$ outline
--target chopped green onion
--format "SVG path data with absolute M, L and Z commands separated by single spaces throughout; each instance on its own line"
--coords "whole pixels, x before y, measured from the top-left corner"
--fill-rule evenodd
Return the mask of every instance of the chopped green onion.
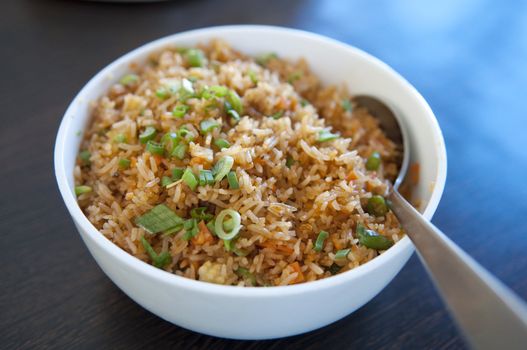
M 172 112 L 172 115 L 177 118 L 181 118 L 185 116 L 189 109 L 189 106 L 187 105 L 180 104 L 175 107 Z
M 385 250 L 389 248 L 393 245 L 393 241 L 390 239 L 380 234 L 373 230 L 366 229 L 362 224 L 358 224 L 356 230 L 357 235 L 359 239 L 360 244 L 369 248 L 377 250 Z
M 193 83 L 197 82 L 199 79 L 198 77 L 194 76 L 189 76 L 188 79 L 190 81 Z
M 257 57 L 256 60 L 257 63 L 263 66 L 265 66 L 268 64 L 270 60 L 278 58 L 278 56 L 276 53 L 272 52 L 264 54 L 263 54 Z
M 299 71 L 295 72 L 290 75 L 289 76 L 287 80 L 290 84 L 301 78 L 302 78 L 303 73 Z
M 349 249 L 343 249 L 336 252 L 335 255 L 334 260 L 340 260 L 345 259 L 351 250 L 351 249 L 347 248 Z
M 373 195 L 368 201 L 366 210 L 368 213 L 377 217 L 381 217 L 387 214 L 389 210 L 387 204 L 383 196 L 377 195 Z
M 233 242 L 231 245 L 232 246 L 231 249 L 237 256 L 244 257 L 248 255 L 249 253 L 249 251 L 240 249 L 235 246 Z M 232 239 L 231 241 L 228 242 L 232 242 Z M 223 241 L 226 242 L 228 241 Z
M 170 94 L 170 92 L 164 87 L 160 87 L 162 88 L 157 89 L 156 93 L 155 93 L 157 97 L 163 100 L 168 98 Z
M 302 99 L 300 102 L 300 103 L 302 107 L 307 107 L 305 106 L 309 105 L 309 101 L 305 99 Z
M 206 100 L 210 100 L 213 99 L 214 95 L 211 91 L 206 88 L 203 88 L 198 95 L 198 97 Z M 214 105 L 215 104 L 211 103 L 206 106 L 207 109 L 212 109 Z
M 239 275 L 243 278 L 243 279 L 249 281 L 252 286 L 256 286 L 256 279 L 254 275 L 248 269 L 241 267 L 240 267 L 234 272 Z
M 91 154 L 88 150 L 84 150 L 79 153 L 79 157 L 84 165 L 90 165 L 91 163 L 91 159 L 90 161 Z
M 248 255 L 249 251 L 244 250 L 237 248 L 235 243 L 238 238 L 239 237 L 236 237 L 230 240 L 223 240 L 225 250 L 229 252 L 233 252 L 238 256 L 243 257 Z M 227 230 L 225 227 L 225 223 L 224 225 L 224 229 Z M 232 219 L 229 220 L 232 221 Z
M 207 184 L 207 182 L 204 171 L 202 170 L 201 169 L 198 176 L 198 180 L 199 186 L 206 186 Z
M 139 80 L 139 77 L 135 74 L 128 74 L 124 76 L 123 76 L 120 81 L 120 84 L 128 86 L 136 84 Z
M 158 254 L 156 253 L 148 241 L 142 235 L 141 240 L 142 244 L 145 250 L 150 257 L 154 266 L 161 269 L 171 262 L 172 258 L 169 252 L 165 252 Z
M 290 156 L 288 156 L 286 160 L 286 167 L 291 168 L 291 167 L 295 162 L 295 160 Z
M 223 86 L 211 86 L 209 89 L 209 91 L 213 93 L 216 97 L 224 97 L 228 94 L 229 90 L 227 87 Z
M 319 132 L 319 136 L 317 140 L 318 142 L 322 142 L 331 141 L 336 139 L 340 137 L 338 136 L 340 135 L 331 133 L 329 130 L 324 129 Z
M 165 187 L 171 184 L 172 182 L 171 178 L 167 176 L 163 176 L 161 180 L 161 184 L 164 188 Z
M 195 190 L 198 184 L 198 181 L 190 168 L 187 168 L 184 172 L 182 176 L 182 179 L 189 188 L 193 191 Z
M 201 67 L 204 65 L 204 61 L 205 59 L 203 51 L 202 51 L 198 49 L 188 49 L 185 53 L 185 57 L 187 61 L 191 67 Z
M 333 275 L 337 274 L 341 269 L 341 267 L 334 263 L 329 267 L 328 271 Z
M 377 171 L 381 163 L 381 158 L 380 153 L 375 151 L 368 157 L 365 165 L 367 170 L 372 171 Z
M 281 111 L 279 111 L 271 115 L 272 118 L 276 120 L 281 118 L 283 116 L 284 112 L 283 110 Z
M 122 169 L 128 169 L 130 167 L 131 161 L 129 159 L 123 158 L 118 161 L 118 166 Z
M 127 139 L 125 135 L 121 133 L 117 135 L 116 135 L 113 140 L 117 143 L 126 143 L 127 141 Z
M 214 225 L 214 220 L 210 220 L 212 221 L 209 221 L 206 225 L 209 230 L 210 231 L 212 235 L 216 236 L 215 227 L 214 229 L 215 223 Z
M 176 181 L 181 179 L 185 170 L 184 168 L 177 168 L 177 167 L 172 169 L 172 177 L 171 177 L 173 181 Z
M 168 93 L 172 95 L 178 94 L 181 89 L 181 82 L 177 81 L 174 82 L 170 82 L 165 88 L 166 88 Z
M 180 93 L 186 94 L 188 95 L 194 95 L 195 91 L 194 92 L 193 84 L 190 80 L 186 79 L 182 79 L 182 83 L 180 91 Z M 191 96 L 187 96 L 189 97 Z
M 80 130 L 76 132 L 75 135 L 79 137 L 83 134 L 82 133 Z
M 231 240 L 236 237 L 239 232 L 241 228 L 241 218 L 239 213 L 232 209 L 223 209 L 218 215 L 215 220 L 215 231 L 218 237 L 224 240 Z M 233 221 L 233 226 L 231 231 L 225 232 L 223 225 L 224 219 L 229 215 Z
M 212 175 L 212 171 L 206 171 L 205 174 L 205 176 L 207 184 L 212 185 L 213 185 L 215 181 L 214 180 L 214 176 Z
M 161 139 L 161 143 L 166 147 L 167 151 L 171 153 L 176 146 L 178 145 L 181 140 L 181 138 L 176 134 L 178 133 L 171 132 L 167 132 Z
M 178 227 L 181 228 L 183 224 L 183 220 L 169 208 L 165 204 L 160 204 L 155 207 L 141 216 L 137 217 L 135 221 L 136 224 L 144 229 L 148 232 L 154 234 L 169 230 L 173 230 Z
M 143 132 L 139 135 L 140 142 L 144 144 L 145 144 L 150 140 L 151 140 L 155 137 L 156 133 L 156 129 L 152 126 L 147 126 Z
M 234 228 L 235 224 L 234 220 L 231 218 L 232 219 L 228 219 L 223 222 L 223 229 L 227 231 L 231 231 Z
M 352 112 L 353 107 L 351 101 L 347 99 L 344 99 L 341 104 L 343 109 L 348 112 Z
M 320 231 L 316 240 L 314 248 L 315 251 L 320 252 L 323 248 L 324 243 L 325 241 L 329 236 L 328 232 L 324 231 Z
M 228 173 L 232 168 L 234 161 L 233 157 L 229 156 L 224 156 L 215 164 L 212 170 L 212 172 L 214 176 L 214 180 L 217 182 L 221 181 Z
M 231 146 L 229 142 L 227 140 L 223 139 L 218 139 L 214 141 L 214 143 L 220 150 L 224 148 L 229 148 Z
M 153 154 L 162 155 L 160 156 L 164 155 L 164 147 L 162 144 L 152 141 L 154 140 L 148 140 L 146 144 L 146 150 L 151 153 Z
M 250 78 L 252 83 L 256 85 L 258 84 L 258 79 L 255 72 L 251 70 L 251 71 L 248 72 L 248 74 Z
M 197 208 L 193 208 L 190 212 L 191 218 L 197 219 L 199 221 L 208 221 L 212 219 L 213 219 L 214 216 L 212 214 L 206 213 L 207 207 L 195 207 Z
M 172 261 L 172 257 L 170 253 L 167 250 L 166 252 L 162 252 L 162 253 L 158 255 L 156 259 L 153 259 L 153 262 L 154 266 L 162 269 Z
M 199 177 L 199 184 L 200 186 L 213 185 L 214 183 L 214 178 L 212 174 L 212 171 L 208 170 L 200 170 Z
M 233 109 L 228 109 L 227 112 L 228 115 L 232 117 L 235 121 L 236 122 L 240 120 L 240 117 L 237 111 Z
M 171 229 L 169 229 L 163 232 L 164 235 L 171 235 L 180 231 L 181 231 L 182 227 L 183 226 L 178 226 L 176 227 L 175 227 Z
M 83 194 L 88 193 L 92 191 L 92 188 L 89 186 L 81 185 L 83 186 L 76 186 L 75 189 L 75 194 L 78 196 Z
M 243 105 L 241 100 L 238 94 L 233 90 L 229 90 L 226 96 L 226 100 L 240 116 L 243 112 Z
M 181 160 L 185 157 L 187 149 L 187 145 L 182 143 L 180 143 L 175 147 L 171 153 L 171 156 L 175 157 Z
M 233 240 L 223 240 L 225 250 L 228 252 L 232 251 L 235 239 L 231 239 Z
M 212 131 L 215 128 L 220 126 L 220 123 L 219 123 L 213 119 L 205 119 L 207 120 L 202 120 L 200 123 L 200 129 L 203 134 L 205 134 Z
M 191 219 L 186 220 L 183 227 L 186 231 L 184 235 L 182 237 L 183 240 L 189 240 L 197 235 L 198 231 L 199 231 L 198 226 L 197 220 L 195 218 L 191 218 Z
M 177 134 L 180 138 L 184 138 L 188 141 L 192 141 L 194 138 L 194 134 L 190 131 L 188 130 L 186 126 L 182 126 L 181 128 L 177 130 Z
M 230 171 L 227 175 L 227 179 L 229 184 L 229 188 L 232 189 L 239 189 L 239 183 L 236 174 L 236 172 L 232 171 Z

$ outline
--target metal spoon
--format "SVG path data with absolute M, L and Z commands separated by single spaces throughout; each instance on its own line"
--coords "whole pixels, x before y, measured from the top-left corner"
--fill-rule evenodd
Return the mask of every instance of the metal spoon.
M 527 305 L 509 289 L 474 260 L 431 223 L 422 217 L 397 191 L 406 174 L 409 161 L 409 142 L 405 130 L 401 128 L 395 113 L 382 102 L 373 97 L 364 95 L 353 98 L 358 106 L 364 107 L 379 120 L 381 126 L 390 139 L 403 147 L 403 159 L 398 177 L 387 198 L 392 202 L 392 209 L 405 231 L 416 247 L 419 256 L 462 332 L 472 347 L 478 349 L 527 349 Z

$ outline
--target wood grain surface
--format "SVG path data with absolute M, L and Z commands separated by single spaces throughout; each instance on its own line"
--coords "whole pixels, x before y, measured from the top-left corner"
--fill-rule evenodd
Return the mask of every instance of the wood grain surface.
M 0 281 L 0 349 L 163 349 L 349 349 L 457 349 L 466 347 L 415 254 L 391 284 L 369 303 L 353 314 L 325 328 L 302 335 L 278 340 L 247 342 L 219 339 L 195 333 L 170 324 L 144 310 L 121 292 L 96 265 L 78 235 L 59 195 L 53 172 L 52 151 L 58 125 L 69 102 L 93 74 L 124 53 L 148 41 L 184 30 L 214 25 L 242 23 L 273 24 L 303 29 L 323 34 L 364 49 L 388 63 L 414 84 L 429 102 L 436 114 L 445 136 L 449 160 L 448 180 L 443 198 L 433 221 L 452 239 L 522 297 L 527 298 L 527 229 L 524 218 L 527 212 L 527 124 L 525 111 L 527 76 L 527 2 L 455 1 L 416 2 L 404 1 L 281 1 L 277 0 L 255 1 L 175 1 L 138 5 L 126 5 L 76 1 L 9 0 L 0 2 L 0 180 L 0 259 L 2 270 Z

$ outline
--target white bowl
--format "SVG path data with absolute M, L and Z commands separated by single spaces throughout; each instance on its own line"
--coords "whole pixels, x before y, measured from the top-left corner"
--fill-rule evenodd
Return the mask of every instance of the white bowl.
M 414 250 L 411 240 L 405 237 L 382 255 L 355 269 L 326 279 L 291 286 L 260 288 L 245 288 L 210 284 L 173 275 L 143 262 L 122 250 L 102 235 L 87 219 L 77 204 L 74 189 L 73 169 L 81 138 L 78 132 L 84 130 L 90 119 L 90 102 L 105 94 L 110 86 L 127 71 L 131 62 L 142 63 L 152 51 L 171 45 L 188 46 L 214 38 L 222 38 L 244 53 L 255 54 L 273 51 L 281 56 L 294 59 L 304 57 L 314 72 L 326 83 L 347 84 L 352 94 L 372 94 L 389 103 L 399 111 L 410 136 L 411 160 L 420 164 L 420 180 L 416 195 L 423 200 L 422 212 L 426 218 L 431 219 L 441 197 L 446 177 L 446 153 L 442 134 L 432 111 L 420 94 L 405 80 L 384 63 L 360 50 L 331 39 L 307 32 L 277 27 L 240 25 L 200 29 L 169 36 L 147 44 L 119 58 L 94 76 L 82 89 L 70 104 L 62 120 L 56 141 L 54 162 L 57 181 L 64 201 L 84 242 L 99 265 L 115 284 L 140 305 L 162 318 L 184 328 L 215 336 L 242 339 L 262 339 L 288 336 L 305 332 L 321 327 L 347 316 L 370 300 L 384 288 L 401 269 Z

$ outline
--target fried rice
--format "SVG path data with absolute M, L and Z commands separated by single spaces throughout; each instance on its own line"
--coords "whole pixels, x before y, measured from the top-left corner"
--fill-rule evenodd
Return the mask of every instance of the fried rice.
M 356 106 L 345 87 L 324 85 L 311 73 L 305 60 L 290 61 L 269 53 L 255 58 L 237 51 L 219 39 L 192 48 L 172 47 L 152 54 L 147 63 L 130 66 L 130 72 L 93 104 L 92 119 L 85 133 L 74 172 L 79 204 L 90 221 L 104 236 L 135 257 L 177 275 L 212 283 L 242 286 L 279 286 L 313 281 L 352 269 L 373 259 L 405 235 L 383 198 L 397 174 L 401 150 L 387 138 L 376 121 L 366 110 Z M 371 244 L 371 237 L 386 244 Z M 380 203 L 382 211 L 375 211 L 375 205 Z M 218 220 L 224 210 L 229 214 Z M 228 171 L 222 177 L 221 169 Z

